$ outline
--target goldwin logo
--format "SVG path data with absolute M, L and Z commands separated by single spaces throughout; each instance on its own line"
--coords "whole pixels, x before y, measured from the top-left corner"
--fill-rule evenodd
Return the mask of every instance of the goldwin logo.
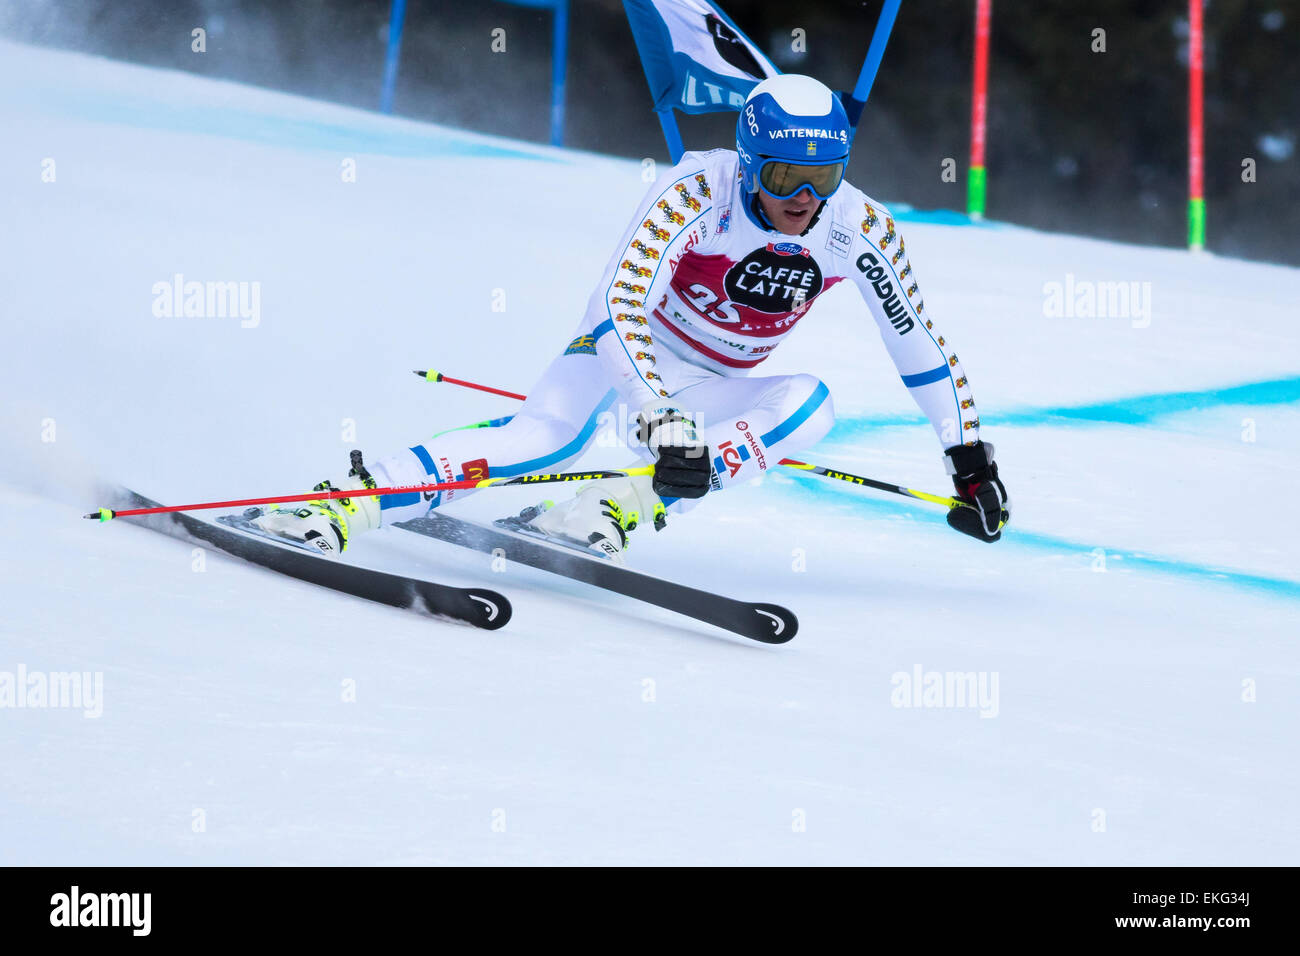
M 69 893 L 56 893 L 51 898 L 50 924 L 55 927 L 131 927 L 134 936 L 149 936 L 151 929 L 151 893 L 81 893 L 77 885 L 73 885 Z

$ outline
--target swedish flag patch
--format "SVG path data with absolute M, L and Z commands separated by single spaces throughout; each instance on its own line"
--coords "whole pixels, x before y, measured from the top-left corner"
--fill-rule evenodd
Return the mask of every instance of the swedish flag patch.
M 595 338 L 590 335 L 581 335 L 574 339 L 568 346 L 564 352 L 563 355 L 580 354 L 597 355 Z

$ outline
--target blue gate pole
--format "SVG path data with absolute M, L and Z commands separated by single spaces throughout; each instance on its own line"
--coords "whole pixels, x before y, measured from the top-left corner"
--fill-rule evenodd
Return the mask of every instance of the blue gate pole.
M 872 87 L 881 62 L 902 0 L 885 0 L 859 77 L 852 93 L 852 101 L 845 104 L 851 124 L 855 130 Z
M 655 110 L 661 125 L 673 165 L 679 162 L 684 152 L 684 148 L 674 114 L 671 106 Z
M 406 5 L 406 0 L 393 0 L 390 15 L 389 34 L 381 94 L 380 111 L 391 114 L 397 75 Z
M 565 106 L 565 87 L 567 59 L 568 0 L 557 0 L 553 16 L 553 45 L 551 123 L 551 144 L 558 147 L 563 145 Z

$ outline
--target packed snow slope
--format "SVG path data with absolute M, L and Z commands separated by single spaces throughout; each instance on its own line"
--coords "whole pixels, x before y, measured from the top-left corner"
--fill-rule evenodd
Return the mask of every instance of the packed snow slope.
M 1015 506 L 1012 525 L 996 547 L 956 535 L 932 507 L 790 472 L 706 501 L 658 535 L 637 533 L 630 556 L 639 569 L 796 610 L 802 632 L 787 646 L 759 646 L 674 615 L 387 528 L 357 543 L 354 562 L 502 589 L 516 604 L 513 623 L 495 634 L 447 624 L 304 585 L 119 521 L 88 523 L 99 481 L 120 481 L 167 503 L 289 492 L 343 472 L 353 446 L 375 458 L 449 427 L 511 413 L 513 402 L 416 379 L 420 367 L 522 391 L 570 337 L 592 286 L 645 185 L 639 163 L 498 140 L 193 77 L 7 44 L 0 46 L 0 309 L 4 332 L 0 688 L 0 856 L 3 863 L 468 863 L 1295 864 L 1300 846 L 1296 816 L 1300 582 L 1293 502 L 1300 414 L 1300 271 L 905 213 L 899 218 L 930 309 L 961 355 Z M 816 372 L 830 385 L 841 423 L 807 460 L 943 493 L 940 451 L 881 348 L 859 363 L 841 343 L 874 333 L 853 291 L 841 285 L 762 370 Z M 156 285 L 184 281 L 259 283 L 256 316 L 193 318 L 155 315 Z M 25 676 L 84 671 L 102 678 L 102 696 L 86 707 L 42 707 L 13 695 L 20 668 Z M 1137 282 L 1128 315 L 1097 317 L 1051 306 L 1051 288 Z M 532 503 L 536 491 L 484 491 L 457 510 L 488 518 Z M 933 681 L 971 674 L 983 696 L 923 695 Z M 583 463 L 620 465 L 627 452 L 598 446 Z

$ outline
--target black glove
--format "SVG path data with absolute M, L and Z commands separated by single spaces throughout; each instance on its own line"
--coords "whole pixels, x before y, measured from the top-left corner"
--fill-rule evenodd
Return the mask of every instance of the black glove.
M 652 486 L 655 493 L 662 497 L 697 499 L 704 496 L 709 490 L 711 473 L 707 446 L 698 437 L 693 422 L 686 418 L 675 408 L 664 405 L 651 405 L 641 412 L 639 437 L 656 456 Z
M 952 475 L 958 497 L 974 507 L 952 507 L 947 516 L 948 524 L 956 530 L 989 543 L 999 541 L 1002 528 L 1009 521 L 1010 505 L 1006 490 L 998 475 L 998 469 L 994 459 L 994 445 L 977 440 L 973 445 L 959 445 L 945 450 L 945 461 L 948 471 Z

